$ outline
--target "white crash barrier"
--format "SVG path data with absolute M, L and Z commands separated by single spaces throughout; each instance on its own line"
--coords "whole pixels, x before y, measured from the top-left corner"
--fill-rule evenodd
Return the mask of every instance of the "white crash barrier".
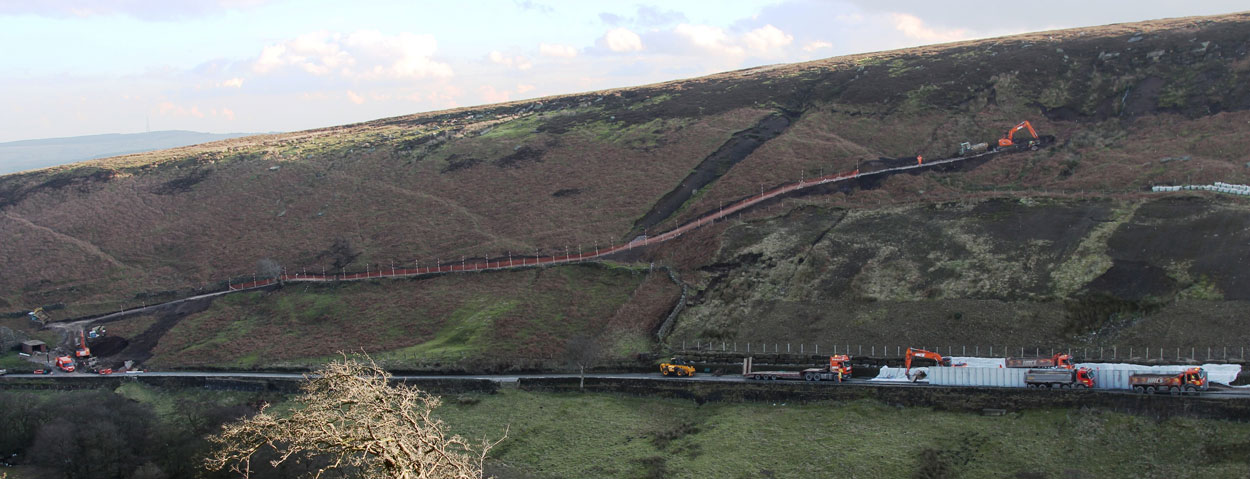
M 1010 387 L 1025 387 L 1025 375 L 1029 369 L 1021 368 L 974 367 L 930 367 L 927 372 L 928 383 L 933 385 L 954 386 Z
M 916 382 L 926 382 L 932 385 L 982 387 L 1026 387 L 1024 377 L 1029 368 L 1005 368 L 1003 358 L 952 357 L 952 364 L 967 364 L 967 367 L 932 367 L 912 368 L 911 373 L 913 377 L 922 372 L 924 378 Z M 1194 365 L 1170 365 L 1152 366 L 1123 363 L 1077 363 L 1075 367 L 1086 367 L 1094 372 L 1095 388 L 1129 390 L 1129 376 L 1139 373 L 1181 373 Z M 1241 371 L 1241 366 L 1234 364 L 1203 364 L 1198 366 L 1206 371 L 1211 382 L 1227 385 L 1236 380 Z M 903 369 L 884 367 L 873 381 L 892 382 L 908 381 Z

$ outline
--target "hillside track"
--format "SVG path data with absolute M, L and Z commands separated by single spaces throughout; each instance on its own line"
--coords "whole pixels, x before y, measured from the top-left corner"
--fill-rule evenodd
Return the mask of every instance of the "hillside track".
M 975 160 L 985 161 L 997 155 L 1015 153 L 1011 151 L 984 151 L 978 154 L 926 161 L 865 172 L 858 170 L 836 173 L 783 185 L 740 200 L 681 225 L 669 231 L 653 236 L 642 235 L 624 244 L 563 255 L 544 257 L 529 257 L 523 256 L 477 260 L 464 260 L 460 263 L 439 263 L 433 266 L 393 268 L 354 273 L 326 274 L 302 273 L 284 273 L 275 277 L 237 283 L 227 283 L 227 289 L 205 293 L 185 298 L 108 313 L 51 322 L 44 326 L 72 333 L 88 325 L 120 320 L 136 315 L 150 313 L 180 304 L 238 292 L 255 290 L 291 282 L 323 283 L 345 281 L 358 281 L 385 278 L 408 278 L 430 275 L 537 267 L 600 260 L 672 240 L 698 228 L 708 225 L 766 202 L 818 186 L 842 183 L 854 184 L 857 180 L 881 178 L 902 172 L 918 172 Z
M 886 168 L 869 172 L 856 170 L 832 174 L 783 185 L 743 199 L 665 232 L 653 236 L 642 235 L 624 244 L 575 253 L 545 257 L 514 257 L 467 261 L 431 266 L 381 269 L 359 273 L 323 274 L 293 273 L 282 274 L 275 277 L 228 285 L 228 292 L 255 289 L 286 282 L 327 282 L 412 277 L 435 274 L 473 272 L 565 264 L 605 259 L 617 254 L 673 240 L 689 232 L 744 211 L 765 202 L 813 187 L 874 177 L 883 177 L 898 173 L 931 169 L 977 159 L 1011 153 L 1011 151 L 988 151 L 973 155 L 921 162 L 918 158 L 916 164 Z

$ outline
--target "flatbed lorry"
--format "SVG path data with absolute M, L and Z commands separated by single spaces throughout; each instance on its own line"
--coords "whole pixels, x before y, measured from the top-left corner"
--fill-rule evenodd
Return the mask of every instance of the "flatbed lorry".
M 743 376 L 748 379 L 765 380 L 776 380 L 780 379 L 791 380 L 820 381 L 835 381 L 840 382 L 851 377 L 852 369 L 849 356 L 845 355 L 830 356 L 829 365 L 818 368 L 810 368 L 799 371 L 753 371 L 753 357 L 744 358 L 743 367 Z

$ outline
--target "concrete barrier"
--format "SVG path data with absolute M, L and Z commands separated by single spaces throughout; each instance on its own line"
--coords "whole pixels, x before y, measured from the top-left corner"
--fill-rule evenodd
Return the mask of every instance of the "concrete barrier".
M 979 386 L 1024 388 L 1027 369 L 1017 368 L 952 367 L 929 367 L 927 373 L 928 384 L 947 386 Z

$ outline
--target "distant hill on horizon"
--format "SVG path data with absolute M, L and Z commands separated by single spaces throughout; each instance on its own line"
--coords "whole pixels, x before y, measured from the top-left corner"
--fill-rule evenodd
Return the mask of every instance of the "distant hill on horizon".
M 258 133 L 208 133 L 178 130 L 169 130 L 132 134 L 105 134 L 70 137 L 25 140 L 0 143 L 0 175 L 96 159 L 204 143 L 253 135 Z

